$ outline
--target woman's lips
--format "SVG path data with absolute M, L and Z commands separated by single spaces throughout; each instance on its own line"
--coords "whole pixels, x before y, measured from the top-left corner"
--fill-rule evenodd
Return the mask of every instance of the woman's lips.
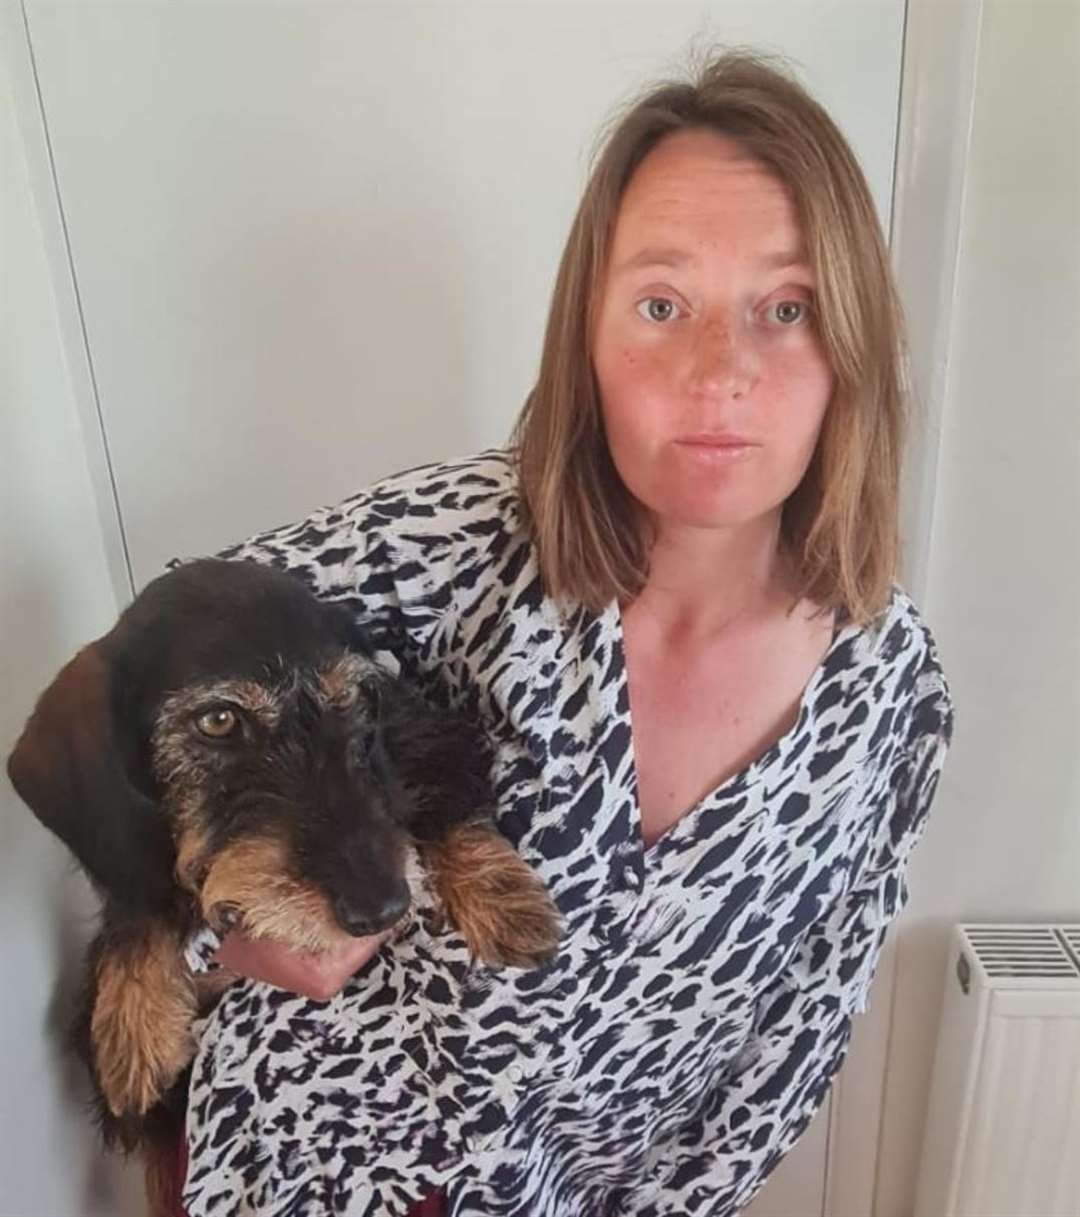
M 738 435 L 724 433 L 692 435 L 681 437 L 675 441 L 676 445 L 694 457 L 714 462 L 726 462 L 745 458 L 751 455 L 761 446 L 757 443 Z

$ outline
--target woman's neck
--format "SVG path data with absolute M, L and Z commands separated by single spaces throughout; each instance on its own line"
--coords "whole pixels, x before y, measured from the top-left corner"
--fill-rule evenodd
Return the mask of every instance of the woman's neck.
M 729 630 L 732 626 L 790 606 L 795 601 L 790 566 L 781 547 L 779 512 L 741 526 L 727 529 L 708 529 L 660 522 L 650 553 L 648 580 L 631 607 L 635 614 L 647 613 L 657 629 L 680 642 L 706 642 Z

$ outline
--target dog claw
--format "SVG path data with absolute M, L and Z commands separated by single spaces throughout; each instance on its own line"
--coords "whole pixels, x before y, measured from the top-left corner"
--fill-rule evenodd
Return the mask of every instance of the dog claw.
M 240 910 L 236 904 L 225 902 L 218 902 L 213 908 L 210 920 L 214 929 L 218 934 L 222 935 L 236 928 L 241 918 Z
M 537 875 L 492 826 L 471 824 L 457 829 L 439 847 L 434 857 L 435 882 L 451 920 L 464 937 L 475 959 L 487 965 L 532 968 L 548 962 L 556 953 L 560 935 L 560 919 L 556 906 Z

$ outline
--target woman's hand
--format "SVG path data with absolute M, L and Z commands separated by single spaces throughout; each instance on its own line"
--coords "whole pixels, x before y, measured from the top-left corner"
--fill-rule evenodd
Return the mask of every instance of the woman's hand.
M 235 973 L 318 1000 L 328 1000 L 341 990 L 349 978 L 377 953 L 388 935 L 389 931 L 378 935 L 357 938 L 342 936 L 341 943 L 327 952 L 315 955 L 296 952 L 274 942 L 247 938 L 237 932 L 228 932 L 214 957 L 217 963 Z

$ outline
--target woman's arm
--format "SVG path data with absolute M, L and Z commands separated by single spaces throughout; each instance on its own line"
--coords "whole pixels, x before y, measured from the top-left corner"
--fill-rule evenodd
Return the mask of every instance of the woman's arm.
M 829 918 L 810 932 L 783 973 L 759 1001 L 755 1027 L 741 1054 L 700 1115 L 671 1140 L 657 1148 L 649 1177 L 640 1189 L 621 1198 L 619 1217 L 735 1217 L 752 1199 L 819 1110 L 848 1051 L 853 1016 L 864 1010 L 888 925 L 900 914 L 907 900 L 905 874 L 910 854 L 923 831 L 951 734 L 952 716 L 946 688 L 938 676 L 922 693 L 914 713 L 915 744 L 909 744 L 891 777 L 895 796 L 891 813 L 877 826 L 873 851 L 859 880 Z

